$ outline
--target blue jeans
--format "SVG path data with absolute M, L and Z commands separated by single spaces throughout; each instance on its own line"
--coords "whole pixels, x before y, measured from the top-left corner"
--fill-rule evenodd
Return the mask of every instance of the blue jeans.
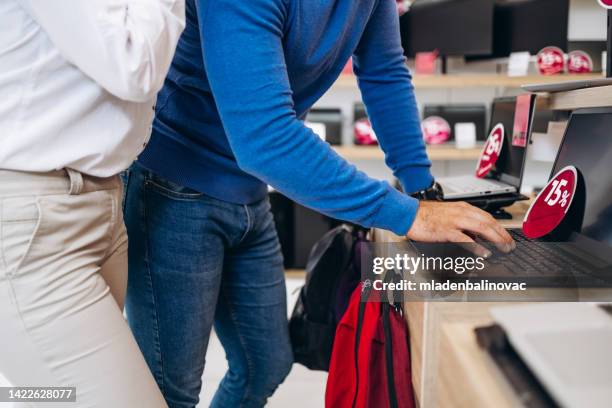
M 126 175 L 125 219 L 129 238 L 129 273 L 126 309 L 129 323 L 148 364 L 170 408 L 195 407 L 199 400 L 206 352 L 213 323 L 217 334 L 225 350 L 229 368 L 214 397 L 211 407 L 261 407 L 289 373 L 293 360 L 289 339 L 283 261 L 268 199 L 249 205 L 237 205 L 215 199 L 163 179 L 135 163 Z

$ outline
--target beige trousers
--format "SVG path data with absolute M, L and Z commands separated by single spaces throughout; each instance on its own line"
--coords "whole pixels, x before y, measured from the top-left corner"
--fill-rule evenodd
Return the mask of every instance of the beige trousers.
M 20 173 L 0 170 L 0 372 L 14 386 L 41 386 L 76 387 L 77 403 L 33 403 L 29 406 L 56 407 L 101 407 L 106 408 L 167 407 L 124 319 L 122 312 L 127 280 L 127 237 L 122 216 L 122 189 L 119 177 L 104 179 L 87 177 L 71 170 L 44 174 Z

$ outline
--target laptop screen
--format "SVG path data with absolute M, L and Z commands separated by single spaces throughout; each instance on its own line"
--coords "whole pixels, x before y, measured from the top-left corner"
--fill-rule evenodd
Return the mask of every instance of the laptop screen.
M 505 98 L 497 98 L 493 101 L 490 128 L 491 129 L 499 123 L 503 124 L 505 132 L 504 144 L 499 158 L 495 166 L 492 171 L 492 178 L 509 184 L 519 189 L 521 184 L 522 176 L 526 154 L 526 147 L 513 146 L 512 141 L 516 104 L 516 97 L 507 97 Z
M 568 165 L 575 166 L 585 181 L 584 215 L 581 233 L 589 238 L 612 245 L 612 109 L 590 109 L 574 112 L 570 120 L 553 169 L 552 176 Z

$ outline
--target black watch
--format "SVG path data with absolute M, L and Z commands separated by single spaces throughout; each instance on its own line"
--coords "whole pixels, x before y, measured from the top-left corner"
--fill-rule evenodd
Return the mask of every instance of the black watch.
M 421 200 L 437 200 L 442 197 L 442 193 L 440 185 L 434 181 L 432 185 L 429 188 L 415 192 L 415 193 L 411 194 L 412 197 Z

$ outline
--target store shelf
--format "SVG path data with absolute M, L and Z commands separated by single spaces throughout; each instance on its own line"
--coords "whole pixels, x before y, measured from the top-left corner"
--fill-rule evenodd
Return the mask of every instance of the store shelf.
M 304 279 L 306 275 L 306 273 L 304 269 L 286 269 L 285 272 L 285 276 L 288 278 L 300 279 Z
M 598 87 L 569 91 L 565 92 L 551 93 L 548 96 L 548 105 L 550 109 L 557 110 L 572 110 L 582 108 L 605 107 L 612 107 L 612 86 L 601 86 L 603 87 Z
M 458 149 L 452 145 L 446 146 L 442 145 L 440 146 L 427 146 L 427 152 L 430 160 L 437 160 L 441 161 L 446 160 L 477 160 L 480 156 L 483 147 L 479 147 L 468 149 Z M 354 160 L 384 160 L 384 152 L 377 146 L 335 146 L 334 149 L 337 153 L 349 161 Z
M 416 88 L 443 88 L 447 89 L 452 88 L 500 87 L 513 88 L 518 88 L 526 84 L 554 83 L 579 80 L 598 79 L 602 78 L 601 74 L 562 75 L 546 76 L 535 75 L 516 77 L 510 77 L 506 75 L 496 74 L 451 74 L 447 75 L 415 75 L 413 78 L 413 83 Z M 356 88 L 356 79 L 354 75 L 346 74 L 342 74 L 338 79 L 331 89 Z

